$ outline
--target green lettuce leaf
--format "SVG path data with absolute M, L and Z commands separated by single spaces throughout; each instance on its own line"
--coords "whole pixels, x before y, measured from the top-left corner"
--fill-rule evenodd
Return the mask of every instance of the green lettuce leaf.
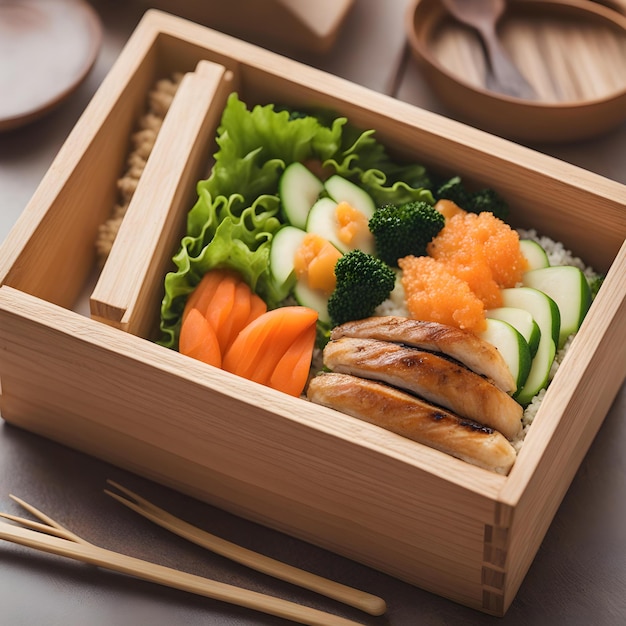
M 278 218 L 279 202 L 277 196 L 261 195 L 249 206 L 244 206 L 243 197 L 233 193 L 230 197 L 218 196 L 214 201 L 208 191 L 203 190 L 194 208 L 194 218 L 198 224 L 205 219 L 197 235 L 187 235 L 182 239 L 180 249 L 172 259 L 177 269 L 165 276 L 165 293 L 161 309 L 161 345 L 177 348 L 182 313 L 188 295 L 196 286 L 207 271 L 219 267 L 229 267 L 239 272 L 254 291 L 267 302 L 277 306 L 278 297 L 269 278 L 269 253 L 272 236 L 282 224 Z
M 277 292 L 269 273 L 269 252 L 273 235 L 281 225 L 278 184 L 285 167 L 295 161 L 315 161 L 364 187 L 379 204 L 417 199 L 433 202 L 426 170 L 420 165 L 398 166 L 390 159 L 382 145 L 375 140 L 371 129 L 364 132 L 349 125 L 345 117 L 334 117 L 328 112 L 312 115 L 279 108 L 272 105 L 254 106 L 250 111 L 235 92 L 229 96 L 216 136 L 217 150 L 209 177 L 197 183 L 198 199 L 187 215 L 187 231 L 173 260 L 175 269 L 165 276 L 161 315 L 161 345 L 177 348 L 182 314 L 187 297 L 207 271 L 219 267 L 228 267 L 239 272 L 254 291 L 264 299 L 270 309 L 279 306 L 286 294 Z
M 340 175 L 351 180 L 365 189 L 374 200 L 377 206 L 392 203 L 402 203 L 415 200 L 419 200 L 434 204 L 434 199 L 430 190 L 432 183 L 426 168 L 418 164 L 399 165 L 392 161 L 383 145 L 375 139 L 373 129 L 361 132 L 349 127 L 344 137 L 344 146 L 340 154 L 340 160 L 330 159 L 324 164 L 335 170 Z

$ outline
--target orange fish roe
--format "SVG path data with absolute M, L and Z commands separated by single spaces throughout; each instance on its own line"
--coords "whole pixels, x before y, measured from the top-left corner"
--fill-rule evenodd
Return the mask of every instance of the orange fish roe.
M 488 211 L 479 214 L 467 213 L 454 215 L 447 220 L 445 226 L 427 247 L 428 255 L 446 264 L 450 272 L 468 283 L 473 292 L 481 299 L 488 309 L 501 305 L 500 289 L 514 286 L 521 281 L 523 272 L 527 269 L 527 262 L 520 249 L 518 234 L 507 224 Z
M 438 322 L 477 332 L 484 330 L 486 326 L 483 302 L 473 293 L 468 284 L 447 270 L 446 264 L 429 257 L 408 256 L 399 260 L 399 266 L 402 271 L 402 284 L 409 313 L 415 319 Z

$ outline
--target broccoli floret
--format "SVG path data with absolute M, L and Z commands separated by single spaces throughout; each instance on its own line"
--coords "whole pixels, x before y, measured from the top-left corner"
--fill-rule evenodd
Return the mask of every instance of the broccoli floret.
M 470 195 L 464 186 L 459 176 L 455 176 L 442 184 L 435 190 L 434 195 L 437 200 L 442 199 L 450 200 L 465 210 L 469 210 L 466 208 L 469 204 Z
M 492 189 L 486 188 L 473 193 L 470 198 L 470 206 L 469 210 L 474 213 L 490 212 L 496 217 L 506 222 L 509 212 L 507 203 Z
M 374 237 L 377 256 L 390 266 L 397 267 L 399 259 L 409 255 L 422 256 L 426 255 L 426 246 L 440 231 L 445 226 L 445 219 L 443 215 L 428 203 L 421 201 L 413 201 L 398 205 L 384 205 L 375 211 L 369 222 L 369 228 Z
M 333 326 L 354 320 L 362 319 L 371 316 L 378 305 L 388 298 L 395 285 L 395 272 L 386 264 L 382 260 L 360 250 L 353 250 L 340 257 L 335 266 L 336 286 L 328 301 L 328 312 Z
M 455 176 L 439 186 L 434 193 L 436 199 L 447 199 L 452 201 L 464 210 L 474 213 L 486 212 L 490 212 L 500 219 L 505 221 L 509 213 L 509 209 L 508 205 L 493 189 L 487 188 L 472 192 L 467 190 L 464 186 L 460 177 Z

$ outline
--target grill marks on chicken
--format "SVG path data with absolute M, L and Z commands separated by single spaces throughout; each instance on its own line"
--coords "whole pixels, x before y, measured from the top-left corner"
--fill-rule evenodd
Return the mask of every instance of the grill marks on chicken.
M 522 427 L 523 408 L 503 388 L 511 388 L 501 367 L 508 368 L 498 351 L 491 345 L 470 333 L 440 324 L 390 316 L 350 322 L 335 328 L 323 353 L 324 365 L 332 372 L 319 375 L 310 380 L 307 395 L 310 400 L 359 418 L 492 471 L 508 473 L 517 453 L 510 442 L 518 436 Z
M 324 364 L 333 371 L 381 381 L 402 389 L 463 416 L 498 430 L 511 440 L 520 432 L 523 408 L 507 394 L 490 382 L 462 365 L 433 353 L 402 345 L 379 340 L 345 337 L 328 343 L 324 351 Z
M 516 384 L 508 366 L 496 348 L 473 333 L 455 327 L 434 322 L 424 321 L 395 316 L 381 316 L 348 322 L 333 329 L 330 339 L 335 340 L 344 337 L 366 338 L 399 343 L 429 351 L 441 353 L 451 357 L 465 365 L 471 370 L 490 379 L 503 391 L 513 393 L 516 389 Z
M 410 394 L 383 383 L 341 373 L 323 373 L 312 379 L 307 392 L 309 399 L 319 404 L 339 410 L 349 415 L 382 427 L 390 431 L 426 445 L 486 469 L 506 475 L 516 459 L 515 450 L 502 434 L 495 430 L 471 420 L 465 419 Z

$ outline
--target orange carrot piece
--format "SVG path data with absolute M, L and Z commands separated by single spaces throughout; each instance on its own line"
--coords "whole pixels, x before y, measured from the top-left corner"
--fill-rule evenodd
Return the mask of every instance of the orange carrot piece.
M 218 286 L 226 275 L 230 274 L 230 270 L 220 269 L 215 269 L 206 273 L 190 295 L 188 296 L 182 319 L 184 320 L 190 310 L 195 308 L 199 310 L 203 316 L 206 314 L 209 304 Z
M 224 326 L 229 324 L 229 319 L 233 311 L 235 299 L 236 286 L 243 281 L 238 275 L 229 273 L 224 275 L 222 279 L 216 288 L 208 304 L 208 307 L 205 313 L 206 318 L 213 328 L 217 335 L 222 351 L 224 350 L 225 341 L 224 336 Z
M 264 301 L 252 291 L 248 285 L 239 274 L 229 269 L 218 268 L 207 272 L 195 289 L 188 298 L 182 317 L 184 323 L 191 310 L 196 309 L 206 318 L 213 328 L 218 338 L 221 354 L 225 353 L 241 330 L 254 319 L 266 311 L 267 307 Z
M 258 295 L 254 294 L 248 285 L 242 279 L 236 286 L 234 292 L 234 298 L 230 315 L 222 323 L 218 336 L 223 355 L 225 354 L 241 331 L 251 322 L 262 314 L 266 312 L 267 308 L 266 304 Z
M 203 315 L 206 310 L 206 304 L 210 299 L 221 278 L 217 272 L 208 272 L 189 295 L 186 302 L 182 317 L 183 323 L 191 310 L 198 309 Z
M 192 308 L 189 312 L 182 324 L 179 339 L 179 352 L 186 355 L 217 367 L 221 367 L 222 363 L 222 357 L 217 336 L 213 328 L 210 324 L 198 309 Z
M 241 331 L 223 358 L 222 367 L 231 372 L 263 384 L 267 383 L 279 361 L 296 339 L 309 327 L 315 328 L 318 316 L 317 312 L 307 307 L 297 306 L 290 306 L 267 311 L 252 322 Z
M 296 339 L 278 362 L 267 384 L 270 387 L 296 397 L 301 396 L 309 376 L 316 336 L 316 326 L 312 325 L 304 330 Z
M 250 312 L 245 324 L 242 325 L 242 329 L 254 320 L 267 311 L 267 306 L 264 300 L 257 295 L 252 293 L 250 304 Z
M 247 284 L 240 280 L 234 287 L 232 294 L 233 298 L 228 309 L 229 315 L 222 320 L 218 337 L 223 355 L 227 349 L 240 331 L 245 325 L 250 313 L 251 292 Z
M 318 313 L 310 308 L 300 306 L 284 307 L 269 311 L 264 301 L 256 295 L 239 275 L 229 270 L 214 270 L 206 274 L 188 299 L 183 316 L 179 341 L 180 352 L 243 377 L 297 396 L 302 393 L 307 380 L 315 342 Z
M 264 360 L 266 368 L 270 355 L 268 346 L 272 346 L 277 327 L 281 326 L 282 316 L 277 312 L 282 309 L 276 309 L 264 313 L 244 328 L 239 334 L 224 357 L 223 368 L 244 377 L 260 382 L 263 377 L 260 364 Z

